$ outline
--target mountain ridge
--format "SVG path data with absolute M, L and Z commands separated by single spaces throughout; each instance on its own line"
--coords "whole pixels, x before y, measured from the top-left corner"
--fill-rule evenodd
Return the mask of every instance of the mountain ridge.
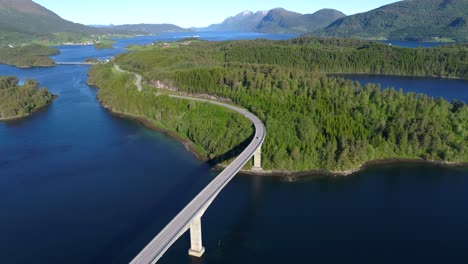
M 36 3 L 31 0 L 0 0 L 0 23 L 2 26 L 7 25 L 11 28 L 19 32 L 28 33 L 48 33 L 70 31 L 74 31 L 82 33 L 88 33 L 93 31 L 92 29 L 84 25 L 78 23 L 74 23 L 64 19 L 55 13 Z
M 338 19 L 334 22 L 324 29 L 318 30 L 313 33 L 315 35 L 344 37 L 356 37 L 363 38 L 417 40 L 434 40 L 441 39 L 468 40 L 468 0 L 405 0 L 391 4 L 382 6 L 373 10 Z
M 63 19 L 58 15 L 44 7 L 30 0 L 0 0 L 0 46 L 12 45 L 16 45 L 34 42 L 48 44 L 48 45 L 59 44 L 66 42 L 81 42 L 88 41 L 92 38 L 91 35 L 95 35 L 104 34 L 106 31 L 89 27 Z
M 134 24 L 112 25 L 104 27 L 116 30 L 121 30 L 139 33 L 153 34 L 171 32 L 192 32 L 192 30 L 183 28 L 173 24 L 165 23 L 157 24 L 142 23 L 138 24 Z
M 345 14 L 334 9 L 322 9 L 310 14 L 303 14 L 287 10 L 283 8 L 276 8 L 269 11 L 256 28 L 256 31 L 264 33 L 305 33 L 314 31 L 321 28 L 324 28 L 338 19 L 346 16 Z
M 222 23 L 216 24 L 212 24 L 205 28 L 200 28 L 199 31 L 233 31 L 246 32 L 250 32 L 254 31 L 256 27 L 262 18 L 266 15 L 267 11 L 261 11 L 253 12 L 249 10 L 246 10 L 236 15 L 232 16 L 225 19 Z
M 320 28 L 324 28 L 337 19 L 346 15 L 339 11 L 332 9 L 322 9 L 312 14 L 303 14 L 287 10 L 283 8 L 275 8 L 268 11 L 260 11 L 254 12 L 247 10 L 227 18 L 221 23 L 217 24 L 213 24 L 205 28 L 196 28 L 197 31 L 228 31 L 249 32 L 272 33 L 306 33 Z

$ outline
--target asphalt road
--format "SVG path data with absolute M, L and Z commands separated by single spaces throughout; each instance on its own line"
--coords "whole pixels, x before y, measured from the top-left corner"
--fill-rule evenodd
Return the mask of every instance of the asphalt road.
M 134 74 L 136 78 L 135 84 L 137 87 L 138 91 L 140 91 L 141 93 L 142 89 L 141 83 L 142 81 L 142 76 L 136 73 L 132 73 L 121 69 L 119 65 L 115 64 L 114 66 L 116 70 L 123 73 Z
M 265 127 L 258 117 L 244 109 L 220 102 L 203 99 L 181 96 L 170 96 L 173 98 L 185 99 L 209 103 L 221 106 L 235 111 L 243 115 L 250 120 L 251 120 L 255 127 L 255 134 L 252 141 L 245 150 L 210 183 L 165 227 L 131 262 L 131 264 L 141 264 L 156 263 L 173 243 L 184 233 L 188 230 L 193 219 L 203 213 L 220 192 L 253 156 L 255 152 L 263 143 L 266 133 Z

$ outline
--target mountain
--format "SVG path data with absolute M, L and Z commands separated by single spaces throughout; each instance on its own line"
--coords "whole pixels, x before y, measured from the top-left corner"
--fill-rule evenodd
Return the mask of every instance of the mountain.
M 442 38 L 448 38 L 465 41 L 468 40 L 468 0 L 406 0 L 384 6 L 371 11 L 342 18 L 333 23 L 325 29 L 314 32 L 314 35 L 336 36 L 343 37 L 380 38 L 414 40 L 434 40 Z
M 246 10 L 246 11 L 240 13 L 234 16 L 227 18 L 222 23 L 218 24 L 213 24 L 206 28 L 201 28 L 197 30 L 201 31 L 228 31 L 247 32 L 251 32 L 255 31 L 256 27 L 267 13 L 267 11 L 259 11 L 255 13 L 251 11 Z
M 185 29 L 175 25 L 171 24 L 129 24 L 125 25 L 119 25 L 106 27 L 117 30 L 121 30 L 133 32 L 140 32 L 149 34 L 153 34 L 169 32 L 189 32 L 193 31 L 189 29 Z
M 71 22 L 63 19 L 53 12 L 36 3 L 31 0 L 0 0 L 0 46 L 12 44 L 20 44 L 33 42 L 48 43 L 82 42 L 90 39 L 92 34 L 121 33 L 125 32 L 117 32 L 106 29 L 101 29 L 93 28 L 80 24 Z
M 304 33 L 314 31 L 326 27 L 336 20 L 345 16 L 343 13 L 333 9 L 323 9 L 311 14 L 302 14 L 286 10 L 282 8 L 277 8 L 269 11 L 256 28 L 256 31 L 266 33 Z
M 86 33 L 92 31 L 91 29 L 83 25 L 71 22 L 63 19 L 53 12 L 30 0 L 0 0 L 0 24 L 2 29 L 24 33 L 33 34 L 63 32 L 69 31 Z
M 234 16 L 228 18 L 219 24 L 213 24 L 206 28 L 198 28 L 197 31 L 227 31 L 250 32 L 275 33 L 304 33 L 313 31 L 327 26 L 336 20 L 345 16 L 345 14 L 332 9 L 323 9 L 312 14 L 302 14 L 289 11 L 282 8 L 277 8 L 269 11 L 259 11 L 255 13 L 249 11 L 245 11 Z

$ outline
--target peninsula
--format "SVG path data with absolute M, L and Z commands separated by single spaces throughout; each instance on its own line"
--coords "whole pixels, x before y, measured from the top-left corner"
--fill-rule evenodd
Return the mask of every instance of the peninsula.
M 12 45 L 6 47 L 0 48 L 0 64 L 5 64 L 15 66 L 20 68 L 41 67 L 47 67 L 55 65 L 54 61 L 47 56 L 55 55 L 60 53 L 57 49 L 37 44 L 30 44 L 28 45 L 22 45 L 17 47 Z
M 241 122 L 229 122 L 237 118 L 231 113 L 224 124 L 240 133 L 227 133 L 225 127 L 208 125 L 227 115 L 224 110 L 216 108 L 206 109 L 204 115 L 196 114 L 202 107 L 192 102 L 181 103 L 157 94 L 167 91 L 202 96 L 209 96 L 240 105 L 254 113 L 265 123 L 268 133 L 262 152 L 264 158 L 262 166 L 265 170 L 295 172 L 316 170 L 343 173 L 355 170 L 368 161 L 386 159 L 406 159 L 433 160 L 441 162 L 468 162 L 468 108 L 465 103 L 431 98 L 424 95 L 380 88 L 376 85 L 367 85 L 363 87 L 358 83 L 327 75 L 327 73 L 361 73 L 430 76 L 439 76 L 468 79 L 468 70 L 465 64 L 468 48 L 465 43 L 429 49 L 406 49 L 360 40 L 303 37 L 286 41 L 271 41 L 265 40 L 220 42 L 222 43 L 200 42 L 166 48 L 156 46 L 152 49 L 120 55 L 115 60 L 123 69 L 141 74 L 146 82 L 144 92 L 139 94 L 133 83 L 135 77 L 131 75 L 125 76 L 115 71 L 111 65 L 94 66 L 90 72 L 90 78 L 101 89 L 98 96 L 108 106 L 119 111 L 145 117 L 162 127 L 170 129 L 197 145 L 208 158 L 218 163 L 223 161 L 222 154 L 239 146 L 252 134 L 248 124 Z

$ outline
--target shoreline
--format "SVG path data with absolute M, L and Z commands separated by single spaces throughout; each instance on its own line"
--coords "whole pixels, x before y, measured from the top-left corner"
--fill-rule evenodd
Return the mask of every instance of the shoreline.
M 260 171 L 242 170 L 239 172 L 242 174 L 255 176 L 259 176 L 282 177 L 286 179 L 291 182 L 297 179 L 302 177 L 315 176 L 338 177 L 342 177 L 351 176 L 354 174 L 362 171 L 369 167 L 377 165 L 384 165 L 407 164 L 429 164 L 448 167 L 454 168 L 455 167 L 468 167 L 468 162 L 452 162 L 432 160 L 415 159 L 393 158 L 389 158 L 387 159 L 380 159 L 367 161 L 363 164 L 356 168 L 344 171 L 329 171 L 317 169 L 302 171 L 273 170 Z
M 164 128 L 158 126 L 152 122 L 147 117 L 119 111 L 115 110 L 110 106 L 103 103 L 101 99 L 97 95 L 96 97 L 102 107 L 108 111 L 111 114 L 118 117 L 127 119 L 139 122 L 142 125 L 151 130 L 162 133 L 174 139 L 183 145 L 184 145 L 185 149 L 195 155 L 197 159 L 198 159 L 204 162 L 208 162 L 210 161 L 202 152 L 198 150 L 194 143 L 189 140 L 184 138 L 175 132 L 168 129 Z M 101 89 L 93 84 L 88 83 L 86 84 L 96 89 Z
M 47 107 L 50 106 L 53 102 L 55 100 L 60 96 L 54 94 L 51 100 L 51 101 L 44 105 L 34 109 L 29 113 L 23 115 L 12 117 L 4 118 L 0 118 L 0 122 L 14 121 L 32 116 L 35 112 L 42 110 Z
M 273 170 L 264 170 L 260 171 L 250 170 L 242 170 L 238 173 L 245 175 L 256 176 L 279 177 L 285 178 L 291 182 L 301 177 L 314 176 L 341 177 L 350 176 L 363 170 L 373 165 L 404 164 L 430 164 L 451 167 L 463 167 L 468 166 L 468 162 L 453 162 L 432 160 L 393 158 L 386 159 L 380 159 L 367 161 L 363 164 L 356 168 L 343 171 L 328 171 L 321 169 L 316 169 L 301 171 Z M 123 118 L 133 120 L 154 131 L 163 133 L 184 145 L 185 149 L 195 155 L 196 158 L 204 162 L 209 163 L 211 160 L 207 158 L 204 154 L 197 149 L 194 143 L 189 140 L 184 138 L 175 132 L 158 126 L 152 122 L 147 117 L 114 110 L 111 106 L 104 104 L 100 98 L 96 96 L 101 106 L 113 115 Z M 227 165 L 219 164 L 212 164 L 212 169 L 220 171 L 224 169 Z M 88 85 L 97 89 L 101 89 L 93 84 L 88 83 Z
M 364 73 L 360 72 L 362 73 L 323 73 L 328 76 L 329 76 L 345 78 L 347 74 L 348 75 L 355 75 L 360 76 L 358 75 L 366 76 L 364 75 L 373 76 L 378 76 L 399 77 L 406 77 L 425 78 L 443 79 L 452 80 L 459 80 L 468 81 L 468 79 L 462 77 L 444 76 L 439 76 L 433 75 L 429 76 L 425 75 L 408 75 L 394 74 L 374 73 Z
M 19 69 L 24 69 L 41 68 L 49 68 L 57 66 L 57 65 L 54 60 L 53 64 L 49 65 L 20 65 L 12 64 L 1 62 L 0 63 L 1 65 L 5 65 L 15 67 Z

